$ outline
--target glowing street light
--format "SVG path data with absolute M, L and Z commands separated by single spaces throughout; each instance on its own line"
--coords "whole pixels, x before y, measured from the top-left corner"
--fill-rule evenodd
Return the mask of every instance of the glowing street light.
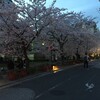
M 42 45 L 44 46 L 45 44 L 43 41 Z
M 52 69 L 54 73 L 58 72 L 59 71 L 59 67 L 57 66 L 52 66 Z

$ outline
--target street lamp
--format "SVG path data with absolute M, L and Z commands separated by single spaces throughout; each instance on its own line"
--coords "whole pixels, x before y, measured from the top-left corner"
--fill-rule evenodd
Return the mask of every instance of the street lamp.
M 43 47 L 45 44 L 43 41 L 42 43 Z

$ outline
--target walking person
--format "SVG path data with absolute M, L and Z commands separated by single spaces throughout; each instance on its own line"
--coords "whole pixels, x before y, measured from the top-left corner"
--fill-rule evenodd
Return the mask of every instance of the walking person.
M 88 68 L 89 56 L 88 57 L 87 53 L 85 53 L 84 60 L 84 68 Z

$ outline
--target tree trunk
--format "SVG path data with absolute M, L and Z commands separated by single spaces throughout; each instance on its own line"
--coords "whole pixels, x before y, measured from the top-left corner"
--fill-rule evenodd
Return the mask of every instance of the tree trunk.
M 23 54 L 24 52 L 25 62 L 25 67 L 28 68 L 29 68 L 29 59 L 27 55 L 27 50 L 25 48 L 24 50 Z
M 76 48 L 76 59 L 79 60 L 80 60 L 79 48 Z
M 60 52 L 61 60 L 61 64 L 65 63 L 64 62 L 64 53 L 63 46 L 64 45 L 60 44 Z
M 27 47 L 26 49 L 25 44 L 26 43 L 22 42 L 23 46 L 22 47 L 23 55 L 25 59 L 24 64 L 25 62 L 25 67 L 28 68 L 29 68 L 29 59 L 27 53 Z

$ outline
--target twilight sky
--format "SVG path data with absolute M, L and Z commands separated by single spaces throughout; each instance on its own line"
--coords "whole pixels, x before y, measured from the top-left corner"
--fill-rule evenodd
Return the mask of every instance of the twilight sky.
M 87 16 L 97 17 L 97 19 L 95 20 L 99 21 L 100 19 L 100 12 L 98 11 L 100 6 L 100 4 L 99 0 L 57 0 L 55 6 L 58 7 L 62 8 L 66 8 L 70 11 L 80 12 L 81 11 Z M 47 5 L 49 6 L 52 2 L 54 0 L 47 0 Z M 99 28 L 100 26 L 100 21 L 98 24 Z M 27 1 L 29 0 L 24 0 Z

